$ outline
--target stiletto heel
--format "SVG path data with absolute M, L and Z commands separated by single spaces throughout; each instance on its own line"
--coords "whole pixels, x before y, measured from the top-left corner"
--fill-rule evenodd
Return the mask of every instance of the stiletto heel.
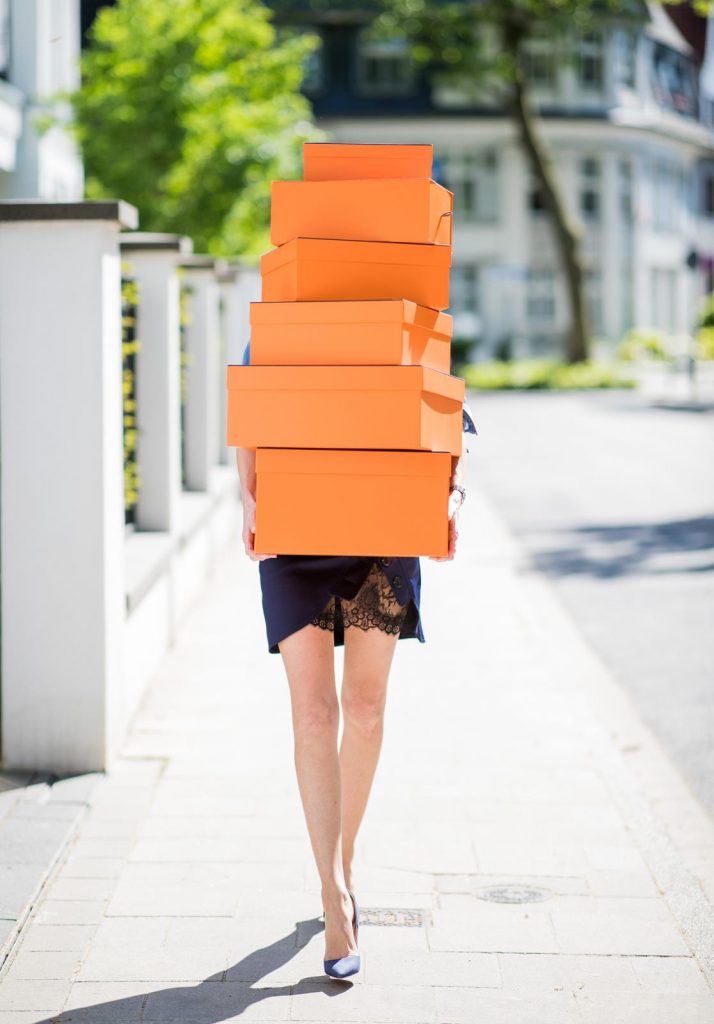
M 324 970 L 328 976 L 341 979 L 354 975 L 360 970 L 361 960 L 359 952 L 355 954 L 350 954 L 337 958 L 323 960 Z M 359 921 L 359 912 L 356 900 L 352 891 L 348 890 L 354 908 L 353 921 L 353 928 L 355 940 L 355 944 L 357 944 L 358 929 Z

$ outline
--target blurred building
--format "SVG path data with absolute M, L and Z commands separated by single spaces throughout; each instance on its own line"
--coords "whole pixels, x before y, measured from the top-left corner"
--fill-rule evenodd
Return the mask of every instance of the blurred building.
M 588 303 L 595 334 L 616 342 L 630 326 L 674 332 L 691 331 L 698 299 L 714 287 L 714 45 L 707 47 L 707 22 L 686 6 L 669 8 L 643 1 L 641 22 L 612 22 L 564 45 L 545 35 L 530 47 L 528 72 L 543 131 L 553 151 L 566 198 L 584 226 Z M 320 40 L 304 85 L 319 124 L 338 141 L 433 143 L 437 159 L 435 173 L 455 194 L 456 207 L 451 311 L 455 316 L 455 335 L 480 341 L 477 356 L 509 351 L 537 353 L 560 349 L 569 311 L 548 219 L 510 121 L 488 90 L 475 94 L 414 67 L 405 38 L 379 39 L 370 28 L 369 0 L 356 5 L 307 3 L 302 0 L 270 0 L 283 19 L 317 32 Z M 99 9 L 113 0 L 82 0 L 85 30 Z
M 83 177 L 82 164 L 75 145 L 67 132 L 58 124 L 46 129 L 47 114 L 69 117 L 65 104 L 52 99 L 58 91 L 75 89 L 79 82 L 80 13 L 78 0 L 0 0 L 0 199 L 17 198 L 76 199 L 83 196 Z

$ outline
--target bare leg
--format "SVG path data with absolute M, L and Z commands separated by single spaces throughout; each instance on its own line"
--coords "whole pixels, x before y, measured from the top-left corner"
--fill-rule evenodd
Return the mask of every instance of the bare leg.
M 337 748 L 339 712 L 334 669 L 334 638 L 332 632 L 308 624 L 279 643 L 279 649 L 283 659 L 290 688 L 296 774 L 310 840 L 321 881 L 321 890 L 325 916 L 325 959 L 337 958 L 356 952 L 352 923 L 353 907 L 344 880 L 341 850 L 341 798 L 340 769 Z
M 388 677 L 399 634 L 387 633 L 378 628 L 362 629 L 352 624 L 345 627 L 344 673 L 341 694 L 344 725 L 339 754 L 342 785 L 342 859 L 345 882 L 348 888 L 352 888 L 352 865 L 356 836 L 364 815 L 382 744 Z M 343 602 L 343 609 L 348 610 L 349 602 Z

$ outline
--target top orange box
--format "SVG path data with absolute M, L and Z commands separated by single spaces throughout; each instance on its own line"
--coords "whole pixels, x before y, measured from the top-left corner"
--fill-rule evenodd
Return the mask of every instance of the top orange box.
M 433 145 L 303 143 L 303 180 L 308 181 L 319 181 L 347 179 L 399 178 L 415 178 L 430 179 L 432 175 Z

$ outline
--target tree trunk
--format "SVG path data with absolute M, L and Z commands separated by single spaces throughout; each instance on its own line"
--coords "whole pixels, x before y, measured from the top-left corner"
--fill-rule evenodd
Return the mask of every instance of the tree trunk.
M 585 310 L 580 230 L 571 220 L 561 193 L 555 169 L 547 145 L 538 131 L 536 118 L 529 101 L 520 60 L 521 36 L 518 27 L 506 24 L 504 28 L 504 42 L 514 61 L 514 77 L 512 85 L 511 106 L 520 141 L 541 190 L 545 204 L 550 214 L 564 274 L 570 310 L 570 325 L 568 330 L 566 356 L 569 363 L 588 358 L 589 327 Z

